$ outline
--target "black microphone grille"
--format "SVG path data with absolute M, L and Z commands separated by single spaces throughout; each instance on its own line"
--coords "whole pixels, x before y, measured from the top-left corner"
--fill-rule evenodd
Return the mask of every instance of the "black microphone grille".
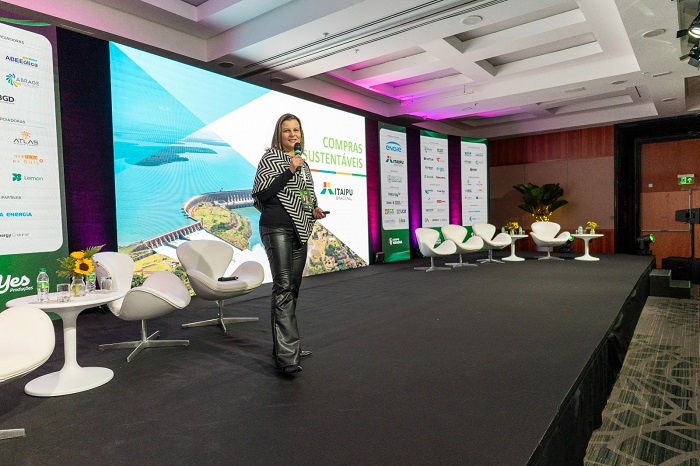
M 298 142 L 294 144 L 294 149 L 295 153 L 301 153 L 301 144 Z

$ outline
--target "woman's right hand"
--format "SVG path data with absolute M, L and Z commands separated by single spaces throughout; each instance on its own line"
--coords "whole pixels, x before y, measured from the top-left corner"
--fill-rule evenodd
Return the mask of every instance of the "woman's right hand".
M 289 168 L 292 173 L 296 173 L 297 169 L 302 166 L 303 166 L 304 162 L 303 156 L 299 155 L 293 155 L 291 159 Z

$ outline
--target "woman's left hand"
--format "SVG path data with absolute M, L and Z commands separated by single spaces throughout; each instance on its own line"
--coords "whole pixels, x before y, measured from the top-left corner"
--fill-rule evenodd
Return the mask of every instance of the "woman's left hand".
M 326 217 L 326 215 L 323 210 L 319 207 L 316 207 L 312 212 L 314 218 L 317 219 L 321 219 Z

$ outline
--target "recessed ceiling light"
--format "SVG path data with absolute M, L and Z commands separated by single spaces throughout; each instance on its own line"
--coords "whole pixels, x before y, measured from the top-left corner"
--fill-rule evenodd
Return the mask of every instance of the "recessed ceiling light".
M 672 73 L 671 71 L 663 71 L 665 72 L 660 72 L 651 74 L 652 77 L 659 77 L 668 75 Z
M 670 97 L 662 99 L 663 102 L 668 102 L 676 100 L 676 98 L 674 97 Z
M 579 87 L 575 88 L 572 88 L 563 90 L 564 93 L 568 93 L 579 92 L 585 90 L 585 87 Z
M 612 81 L 611 84 L 616 85 L 622 84 L 628 81 L 626 80 L 614 80 L 616 81 Z
M 468 16 L 464 18 L 460 21 L 460 23 L 466 26 L 472 26 L 480 23 L 483 19 L 481 16 L 473 15 L 472 16 Z
M 224 68 L 230 68 L 234 67 L 234 63 L 227 61 L 223 61 L 218 63 L 218 66 Z
M 275 77 L 270 77 L 269 81 L 272 83 L 279 84 L 284 82 L 284 80 L 283 78 L 274 76 Z
M 666 32 L 666 29 L 660 28 L 648 31 L 642 34 L 642 37 L 648 38 L 657 36 L 662 34 Z

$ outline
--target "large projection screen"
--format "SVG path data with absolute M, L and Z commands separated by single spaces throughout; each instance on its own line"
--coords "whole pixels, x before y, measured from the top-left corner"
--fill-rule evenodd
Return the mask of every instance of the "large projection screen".
M 177 270 L 176 247 L 184 241 L 201 238 L 216 239 L 229 243 L 235 250 L 229 272 L 243 261 L 254 260 L 262 264 L 266 272 L 266 281 L 271 281 L 268 261 L 258 233 L 259 212 L 253 207 L 251 191 L 257 165 L 266 147 L 270 145 L 276 120 L 282 113 L 293 113 L 301 119 L 305 135 L 305 156 L 310 166 L 320 206 L 332 213 L 317 223 L 310 240 L 305 275 L 309 275 L 365 266 L 369 260 L 364 119 L 359 116 L 265 89 L 128 47 L 110 43 L 112 83 L 116 198 L 119 250 L 134 257 L 136 272 L 146 275 L 158 270 Z

